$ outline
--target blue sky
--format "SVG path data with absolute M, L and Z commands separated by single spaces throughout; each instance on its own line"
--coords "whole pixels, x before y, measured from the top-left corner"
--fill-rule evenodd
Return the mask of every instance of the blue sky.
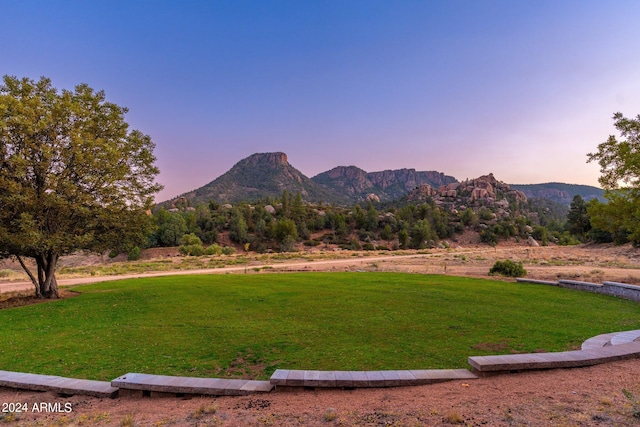
M 132 127 L 150 135 L 155 143 L 161 182 L 166 187 L 156 199 L 163 200 L 204 185 L 232 167 L 237 161 L 256 152 L 284 151 L 292 164 L 309 177 L 339 165 L 355 165 L 367 171 L 402 168 L 440 171 L 462 180 L 493 172 L 497 179 L 510 183 L 564 182 L 597 185 L 598 165 L 586 163 L 586 156 L 613 132 L 613 112 L 636 117 L 640 112 L 640 2 L 634 1 L 374 1 L 240 1 L 28 1 L 0 0 L 0 74 L 36 78 L 48 76 L 56 87 L 70 89 L 82 82 L 106 91 L 107 99 L 129 108 L 127 119 Z

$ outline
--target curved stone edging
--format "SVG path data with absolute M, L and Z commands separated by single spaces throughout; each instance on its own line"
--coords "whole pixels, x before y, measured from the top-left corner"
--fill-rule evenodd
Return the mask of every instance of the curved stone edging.
M 584 367 L 619 360 L 634 358 L 640 358 L 640 341 L 634 341 L 640 337 L 640 330 L 629 331 L 602 335 L 591 338 L 583 343 L 581 350 L 558 352 L 484 356 L 473 356 L 468 359 L 474 373 L 483 376 L 509 372 L 527 370 Z

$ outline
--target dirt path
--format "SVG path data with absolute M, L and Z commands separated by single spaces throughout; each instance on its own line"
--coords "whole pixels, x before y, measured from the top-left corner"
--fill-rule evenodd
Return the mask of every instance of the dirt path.
M 438 249 L 403 255 L 384 255 L 372 256 L 369 252 L 351 253 L 333 255 L 344 257 L 337 259 L 323 259 L 321 255 L 317 255 L 317 259 L 282 261 L 274 261 L 267 263 L 252 261 L 247 265 L 207 269 L 179 270 L 108 276 L 93 276 L 78 278 L 61 278 L 58 283 L 62 286 L 69 286 L 140 277 L 151 277 L 192 274 L 221 274 L 234 273 L 263 274 L 268 271 L 352 271 L 356 270 L 405 272 L 429 274 L 445 274 L 478 277 L 487 277 L 488 271 L 496 260 L 509 259 L 523 263 L 528 272 L 527 277 L 546 280 L 556 280 L 560 278 L 588 281 L 599 283 L 603 280 L 618 281 L 640 285 L 640 249 L 629 246 L 581 246 L 567 247 L 553 246 L 533 248 L 521 245 L 510 245 L 497 247 L 477 246 L 468 248 Z M 0 292 L 25 291 L 33 289 L 33 285 L 27 281 L 4 281 L 0 280 Z
M 252 264 L 248 266 L 240 266 L 205 269 L 180 270 L 121 275 L 113 276 L 101 276 L 66 279 L 58 279 L 59 286 L 71 286 L 117 280 L 127 279 L 182 275 L 197 274 L 219 274 L 253 272 L 257 269 L 260 270 L 267 268 L 271 270 L 280 270 L 289 271 L 301 269 L 307 271 L 324 271 L 329 270 L 333 267 L 344 266 L 348 267 L 371 263 L 395 260 L 423 259 L 425 255 L 399 255 L 391 256 L 341 259 L 337 260 L 299 261 L 264 264 Z M 20 291 L 33 289 L 33 283 L 26 281 L 14 282 L 0 282 L 0 292 Z

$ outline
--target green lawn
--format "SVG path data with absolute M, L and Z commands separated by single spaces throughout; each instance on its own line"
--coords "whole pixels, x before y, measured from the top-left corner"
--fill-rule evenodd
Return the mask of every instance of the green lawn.
M 605 296 L 545 286 L 466 278 L 385 273 L 305 273 L 301 274 L 199 275 L 127 280 L 77 287 L 82 295 L 70 299 L 0 311 L 0 369 L 104 380 L 110 380 L 127 372 L 138 372 L 175 375 L 267 378 L 276 368 L 336 370 L 467 368 L 467 356 L 511 352 L 558 351 L 578 348 L 585 339 L 602 333 L 640 328 L 640 304 Z

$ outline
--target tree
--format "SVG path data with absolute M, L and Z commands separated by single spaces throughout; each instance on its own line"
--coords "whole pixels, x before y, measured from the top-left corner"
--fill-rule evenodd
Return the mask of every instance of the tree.
M 248 240 L 248 231 L 246 222 L 242 214 L 238 209 L 234 208 L 231 217 L 229 227 L 230 232 L 229 237 L 234 241 L 238 243 L 246 243 Z
M 636 189 L 640 189 L 640 114 L 634 119 L 627 119 L 619 112 L 614 114 L 613 118 L 615 122 L 614 126 L 626 140 L 618 140 L 614 135 L 610 135 L 606 141 L 598 145 L 598 152 L 588 154 L 588 162 L 597 161 L 601 169 L 601 175 L 599 181 L 603 188 L 610 191 L 620 188 L 620 184 Z
M 280 219 L 275 225 L 275 229 L 274 234 L 277 241 L 281 244 L 285 239 L 285 238 L 289 237 L 295 241 L 298 237 L 298 233 L 296 225 L 294 221 L 290 219 Z
M 587 210 L 587 206 L 583 199 L 580 195 L 575 195 L 570 205 L 570 209 L 567 215 L 567 229 L 573 234 L 579 236 L 584 240 L 585 234 L 591 229 L 590 219 Z
M 588 162 L 597 161 L 600 166 L 601 176 L 598 181 L 606 191 L 605 196 L 609 201 L 606 205 L 588 209 L 593 226 L 613 235 L 616 242 L 624 242 L 627 238 L 636 245 L 640 244 L 640 114 L 634 119 L 627 119 L 619 112 L 614 114 L 615 127 L 619 132 L 622 139 L 618 140 L 613 134 L 606 141 L 598 145 L 598 152 L 588 154 Z
M 74 91 L 55 89 L 47 77 L 36 81 L 5 76 L 0 87 L 0 207 L 0 255 L 15 257 L 25 270 L 34 285 L 37 297 L 58 297 L 55 271 L 59 257 L 80 250 L 102 252 L 109 249 L 128 250 L 143 242 L 151 226 L 147 212 L 153 202 L 153 195 L 162 188 L 155 180 L 158 170 L 154 165 L 153 144 L 150 137 L 136 130 L 130 130 L 124 119 L 127 109 L 106 101 L 104 91 L 95 91 L 86 84 L 77 85 Z M 32 273 L 24 258 L 33 258 L 37 273 Z
M 437 240 L 437 235 L 432 229 L 430 224 L 428 220 L 423 219 L 416 222 L 413 227 L 411 233 L 411 247 L 415 249 L 422 249 L 426 247 L 429 241 Z

